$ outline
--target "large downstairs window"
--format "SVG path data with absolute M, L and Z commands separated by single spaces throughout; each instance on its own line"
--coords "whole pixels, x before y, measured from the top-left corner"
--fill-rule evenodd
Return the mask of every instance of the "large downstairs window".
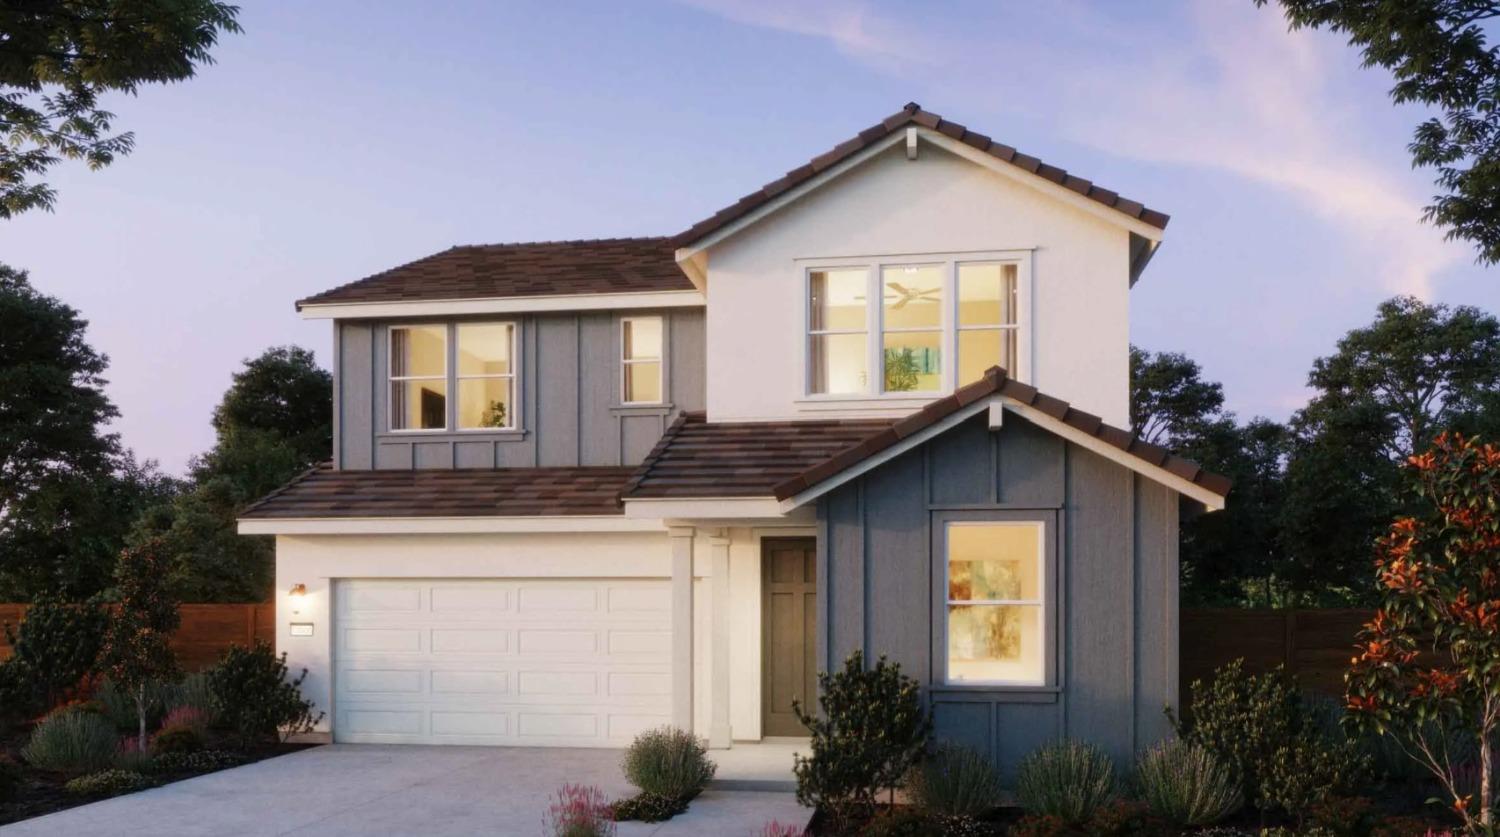
M 1045 648 L 1048 619 L 1046 593 L 1045 527 L 1040 521 L 968 522 L 948 522 L 946 533 L 946 614 L 947 682 L 963 684 L 1042 685 L 1046 682 Z
M 1020 352 L 1022 278 L 1026 258 L 983 258 L 954 256 L 924 260 L 813 267 L 807 268 L 807 393 L 812 396 L 865 397 L 907 394 L 938 394 L 978 379 L 988 367 L 999 365 L 1018 377 L 1025 377 Z

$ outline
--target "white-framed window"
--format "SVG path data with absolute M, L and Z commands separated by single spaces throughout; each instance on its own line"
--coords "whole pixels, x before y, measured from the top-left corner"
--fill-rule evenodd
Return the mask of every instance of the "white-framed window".
M 664 400 L 663 355 L 664 338 L 663 319 L 659 316 L 625 317 L 621 322 L 621 402 L 628 405 L 647 404 L 661 404 Z
M 832 260 L 803 260 L 806 307 L 806 395 L 813 398 L 884 398 L 938 395 L 978 379 L 990 367 L 999 366 L 1021 381 L 1030 379 L 1024 334 L 1029 294 L 1030 252 L 1006 252 Z
M 866 267 L 850 268 L 821 268 L 808 271 L 808 328 L 809 390 L 812 394 L 833 395 L 865 393 L 869 388 L 868 336 L 870 268 Z
M 516 394 L 516 327 L 513 322 L 495 323 L 463 323 L 455 326 L 457 409 L 458 429 L 463 430 L 493 430 L 515 428 Z
M 954 684 L 1011 685 L 1039 686 L 1047 684 L 1047 629 L 1049 618 L 1045 525 L 1039 521 L 951 521 L 946 524 L 944 566 L 946 593 L 945 627 L 947 683 Z
M 391 431 L 421 431 L 446 429 L 448 393 L 447 366 L 447 348 L 448 330 L 446 325 L 405 325 L 389 328 L 389 422 Z

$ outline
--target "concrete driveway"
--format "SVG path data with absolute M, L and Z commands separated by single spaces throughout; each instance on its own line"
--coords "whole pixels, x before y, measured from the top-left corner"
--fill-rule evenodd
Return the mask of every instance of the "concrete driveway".
M 350 745 L 327 745 L 18 823 L 0 829 L 4 837 L 32 835 L 256 835 L 289 834 L 312 835 L 541 835 L 549 797 L 564 783 L 592 784 L 614 799 L 631 793 L 620 773 L 618 750 Z M 621 823 L 619 837 L 714 834 L 753 836 L 768 819 L 805 823 L 810 812 L 797 806 L 791 793 L 710 790 L 694 801 L 688 812 L 662 824 Z

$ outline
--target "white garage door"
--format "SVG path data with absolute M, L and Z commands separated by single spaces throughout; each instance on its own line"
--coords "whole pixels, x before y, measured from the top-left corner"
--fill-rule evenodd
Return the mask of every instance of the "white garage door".
M 527 746 L 624 746 L 641 730 L 668 723 L 671 710 L 670 583 L 664 579 L 479 579 L 473 580 L 345 580 L 336 585 L 335 739 L 346 742 L 522 745 Z

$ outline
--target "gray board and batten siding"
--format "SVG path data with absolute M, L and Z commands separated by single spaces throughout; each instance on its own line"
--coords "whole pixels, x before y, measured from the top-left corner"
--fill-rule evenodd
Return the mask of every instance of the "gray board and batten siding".
M 1176 704 L 1178 688 L 1178 493 L 1111 461 L 1011 415 L 993 432 L 983 414 L 833 490 L 819 501 L 819 606 L 818 660 L 826 671 L 858 649 L 869 659 L 884 654 L 923 683 L 938 735 L 984 752 L 1007 773 L 1034 748 L 1062 737 L 1085 740 L 1104 748 L 1123 770 L 1133 755 L 1169 734 L 1163 707 Z M 947 520 L 1042 520 L 1048 566 L 1047 686 L 945 685 L 946 577 L 944 535 Z
M 629 466 L 641 462 L 679 411 L 703 409 L 706 400 L 704 310 L 696 307 L 655 311 L 552 313 L 508 316 L 387 321 L 345 320 L 335 321 L 335 468 L 343 470 L 576 466 Z M 456 430 L 390 432 L 388 415 L 388 330 L 391 325 L 443 322 L 484 322 L 500 320 L 518 323 L 520 421 L 517 429 L 497 431 Z M 660 315 L 663 320 L 663 405 L 622 405 L 620 335 L 622 318 Z

